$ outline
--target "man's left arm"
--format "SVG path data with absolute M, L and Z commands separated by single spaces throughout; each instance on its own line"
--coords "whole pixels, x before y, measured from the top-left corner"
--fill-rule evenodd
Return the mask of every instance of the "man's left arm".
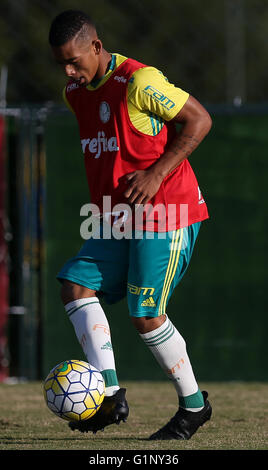
M 191 95 L 173 120 L 177 123 L 181 124 L 181 129 L 176 135 L 163 155 L 151 166 L 145 170 L 138 170 L 127 175 L 128 188 L 124 194 L 130 204 L 146 204 L 157 192 L 164 178 L 172 172 L 184 159 L 188 158 L 191 154 L 199 145 L 211 129 L 212 121 L 210 115 L 202 105 L 193 97 Z

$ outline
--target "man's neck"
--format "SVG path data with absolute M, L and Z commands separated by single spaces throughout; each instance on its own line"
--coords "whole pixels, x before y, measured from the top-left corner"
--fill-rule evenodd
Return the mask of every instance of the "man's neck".
M 100 64 L 98 72 L 95 78 L 101 79 L 104 75 L 108 72 L 110 64 L 112 59 L 112 55 L 105 50 L 103 49 L 101 53 Z

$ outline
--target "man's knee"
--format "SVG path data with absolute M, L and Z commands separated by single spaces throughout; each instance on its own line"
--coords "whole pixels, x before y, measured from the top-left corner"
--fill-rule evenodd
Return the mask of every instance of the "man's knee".
M 159 327 L 163 324 L 166 318 L 166 315 L 160 315 L 162 316 L 154 317 L 150 317 L 146 316 L 140 317 L 132 317 L 132 322 L 134 326 L 135 326 L 139 333 L 144 334 L 154 330 Z
M 96 291 L 87 288 L 78 284 L 76 284 L 66 280 L 63 280 L 61 290 L 61 298 L 64 305 L 65 305 L 70 302 L 76 300 L 83 298 L 93 297 L 96 296 Z

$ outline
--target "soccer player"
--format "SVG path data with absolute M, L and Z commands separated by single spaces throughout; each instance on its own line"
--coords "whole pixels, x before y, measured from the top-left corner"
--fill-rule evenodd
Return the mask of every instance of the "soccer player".
M 58 15 L 50 25 L 49 42 L 56 60 L 69 79 L 64 90 L 64 101 L 77 118 L 91 199 L 98 213 L 100 224 L 100 235 L 87 238 L 77 255 L 67 261 L 57 276 L 62 285 L 61 295 L 64 306 L 88 361 L 102 372 L 106 386 L 106 396 L 100 409 L 92 419 L 81 423 L 70 423 L 71 429 L 96 432 L 111 424 L 126 420 L 129 412 L 125 388 L 120 388 L 117 375 L 109 325 L 104 311 L 100 303 L 102 297 L 109 305 L 127 296 L 129 313 L 139 335 L 174 385 L 178 395 L 178 412 L 163 427 L 150 436 L 151 440 L 176 439 L 189 439 L 211 416 L 211 405 L 207 399 L 208 393 L 200 391 L 187 353 L 185 341 L 167 315 L 166 310 L 171 294 L 187 269 L 202 221 L 208 218 L 207 208 L 188 158 L 211 129 L 211 118 L 202 105 L 186 92 L 170 83 L 159 70 L 117 53 L 110 53 L 104 48 L 90 17 L 82 11 L 68 10 Z M 105 236 L 108 221 L 114 229 L 120 219 L 121 229 L 111 230 L 111 236 Z M 124 237 L 119 237 L 122 227 L 128 227 Z M 111 209 L 107 209 L 106 198 L 110 198 Z M 142 218 L 134 217 L 142 212 Z

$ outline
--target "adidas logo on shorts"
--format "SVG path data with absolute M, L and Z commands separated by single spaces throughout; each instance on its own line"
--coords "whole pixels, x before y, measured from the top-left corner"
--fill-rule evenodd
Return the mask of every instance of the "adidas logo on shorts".
M 152 296 L 151 296 L 145 300 L 141 303 L 141 306 L 146 307 L 156 307 L 155 301 L 154 300 Z

